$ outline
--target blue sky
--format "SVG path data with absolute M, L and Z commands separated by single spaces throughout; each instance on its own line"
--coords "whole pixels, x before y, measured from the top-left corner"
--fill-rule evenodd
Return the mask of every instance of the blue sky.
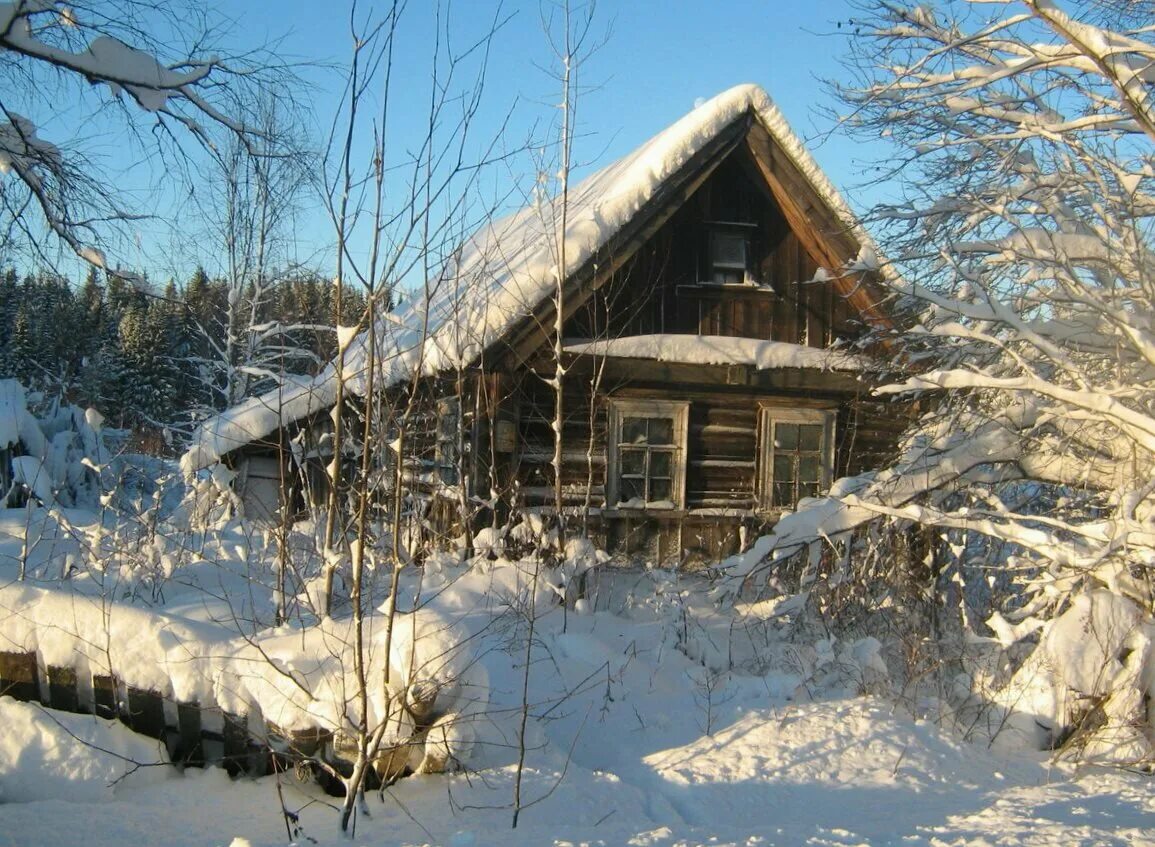
M 862 180 L 854 146 L 838 132 L 827 138 L 831 125 L 818 111 L 836 104 L 820 80 L 838 76 L 848 28 L 835 25 L 852 17 L 851 7 L 840 0 L 807 3 L 742 0 L 711 3 L 688 0 L 604 0 L 596 5 L 593 29 L 605 42 L 580 68 L 580 80 L 593 88 L 582 94 L 577 107 L 580 134 L 574 155 L 581 166 L 574 175 L 608 164 L 692 109 L 695 103 L 741 82 L 756 82 L 768 91 L 836 185 L 858 206 L 861 198 L 847 188 Z M 493 131 L 509 113 L 508 137 L 515 143 L 526 137 L 536 123 L 539 135 L 556 113 L 559 85 L 542 68 L 552 61 L 541 17 L 553 7 L 535 2 L 459 2 L 448 9 L 455 45 L 477 37 L 498 14 L 505 20 L 492 45 L 483 110 L 482 134 Z M 294 64 L 308 85 L 300 89 L 318 134 L 327 130 L 339 101 L 350 50 L 349 6 L 341 0 L 248 0 L 227 9 L 234 25 L 227 36 L 228 45 L 241 50 L 269 44 L 279 57 Z M 426 0 L 411 0 L 403 17 L 395 57 L 394 117 L 395 149 L 416 143 L 416 127 L 406 126 L 405 115 L 422 115 L 427 97 L 436 5 Z M 331 229 L 320 211 L 305 211 L 298 222 L 299 258 L 326 271 L 332 268 Z M 172 273 L 181 278 L 195 248 L 169 253 L 168 268 L 156 263 L 153 276 Z M 515 164 L 504 178 L 532 179 L 530 163 Z M 361 13 L 382 14 L 385 4 L 361 3 Z M 201 258 L 211 266 L 211 254 Z
M 707 98 L 737 83 L 754 82 L 764 86 L 800 134 L 809 139 L 830 126 L 824 121 L 816 125 L 812 108 L 833 103 L 818 80 L 839 75 L 845 29 L 836 30 L 836 23 L 852 17 L 850 4 L 836 0 L 806 3 L 795 0 L 632 0 L 604 0 L 596 5 L 594 29 L 609 36 L 581 70 L 583 79 L 599 88 L 583 96 L 579 106 L 585 131 L 596 134 L 585 141 L 591 155 L 604 152 L 606 162 L 620 156 L 688 111 L 698 98 Z M 332 63 L 334 70 L 310 69 L 306 76 L 321 87 L 312 98 L 323 115 L 327 100 L 335 99 L 349 52 L 347 5 L 338 0 L 321 6 L 310 0 L 249 0 L 233 12 L 239 33 L 252 43 L 277 43 L 279 55 L 305 62 Z M 556 95 L 556 84 L 539 68 L 551 59 L 540 15 L 550 7 L 534 2 L 458 2 L 449 9 L 458 34 L 481 33 L 496 13 L 509 18 L 496 38 L 486 94 L 493 106 L 520 100 L 544 113 Z M 402 25 L 407 28 L 398 57 L 399 75 L 421 78 L 428 66 L 433 2 L 410 2 Z M 834 144 L 815 150 L 820 162 L 838 182 L 854 173 L 848 161 L 849 145 Z

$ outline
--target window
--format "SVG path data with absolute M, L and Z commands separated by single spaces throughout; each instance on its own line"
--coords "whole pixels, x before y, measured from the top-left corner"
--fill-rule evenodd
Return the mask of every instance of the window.
M 437 400 L 437 409 L 435 461 L 439 482 L 448 485 L 455 485 L 460 481 L 462 424 L 459 398 L 451 397 Z
M 706 280 L 715 284 L 747 284 L 750 276 L 750 239 L 756 227 L 752 224 L 721 222 L 709 222 L 709 266 Z
M 652 400 L 612 401 L 610 409 L 609 455 L 607 503 L 610 507 L 681 509 L 684 499 L 685 437 L 689 403 Z
M 830 486 L 833 463 L 832 412 L 817 410 L 792 410 L 763 405 L 761 409 L 760 434 L 762 443 L 759 500 L 762 507 L 770 509 L 793 508 L 801 498 L 817 496 Z

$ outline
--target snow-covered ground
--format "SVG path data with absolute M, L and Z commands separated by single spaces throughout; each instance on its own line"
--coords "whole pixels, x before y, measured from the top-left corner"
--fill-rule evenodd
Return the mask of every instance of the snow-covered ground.
M 433 564 L 403 587 L 402 597 L 427 596 L 431 613 L 450 618 L 479 664 L 470 672 L 489 687 L 484 709 L 477 712 L 467 771 L 411 776 L 369 799 L 369 816 L 358 816 L 353 844 L 560 845 L 1155 844 L 1155 800 L 1148 776 L 1055 763 L 1047 754 L 968 740 L 863 689 L 881 690 L 875 644 L 781 643 L 755 613 L 768 609 L 716 610 L 693 578 L 654 571 L 601 571 L 580 611 L 556 606 L 547 587 L 540 591 L 529 693 L 530 715 L 520 826 L 510 829 L 526 628 L 521 597 L 531 571 L 525 563 Z M 268 845 L 341 843 L 333 797 L 293 775 L 230 779 L 220 768 L 179 770 L 164 764 L 155 743 L 93 717 L 61 714 L 0 697 L 0 845 Z M 216 534 L 135 545 L 132 556 L 104 556 L 100 568 L 86 555 L 102 521 L 74 512 L 66 526 L 39 513 L 10 512 L 0 516 L 0 591 L 27 599 L 29 588 L 11 584 L 21 560 L 43 594 L 36 597 L 40 613 L 97 596 L 113 621 L 164 610 L 163 636 L 148 632 L 122 662 L 148 663 L 157 650 L 171 657 L 173 644 L 211 643 L 228 614 L 252 635 L 269 609 L 267 539 L 234 526 Z M 0 618 L 0 632 L 28 637 L 29 626 Z M 20 556 L 22 534 L 29 525 L 40 542 Z M 283 645 L 294 629 L 264 634 Z M 44 643 L 58 650 L 59 631 Z M 63 560 L 73 571 L 61 582 Z
M 691 698 L 672 699 L 647 727 L 615 707 L 605 719 L 591 713 L 568 764 L 562 744 L 532 753 L 525 794 L 544 800 L 524 813 L 518 829 L 510 830 L 511 765 L 469 774 L 409 777 L 369 803 L 372 817 L 358 820 L 356 844 L 531 845 L 844 845 L 875 844 L 1138 845 L 1155 843 L 1155 803 L 1147 779 L 1118 773 L 1085 774 L 1076 780 L 1039 762 L 1005 759 L 898 715 L 883 703 L 864 699 L 803 704 L 773 703 L 748 691 L 745 705 L 734 704 L 712 738 L 697 734 Z M 0 808 L 0 844 L 27 847 L 35 845 L 230 845 L 240 837 L 255 845 L 288 844 L 276 778 L 230 780 L 222 770 L 149 771 L 111 789 L 104 787 L 115 766 L 87 767 L 95 756 L 30 707 L 4 699 L 0 711 L 6 730 L 1 761 L 4 791 L 29 779 L 42 799 L 17 796 Z M 299 843 L 345 843 L 337 833 L 332 799 L 289 775 L 279 781 L 286 805 L 300 817 Z M 8 759 L 14 733 L 35 720 L 40 728 L 17 763 Z M 67 764 L 51 756 L 53 746 L 68 753 Z M 678 745 L 674 739 L 698 736 Z

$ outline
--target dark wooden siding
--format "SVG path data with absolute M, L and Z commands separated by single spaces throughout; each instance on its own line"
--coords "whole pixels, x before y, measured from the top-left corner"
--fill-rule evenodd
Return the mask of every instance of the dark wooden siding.
M 759 443 L 759 407 L 768 404 L 790 409 L 811 408 L 835 412 L 835 477 L 875 467 L 893 448 L 895 434 L 901 430 L 902 421 L 892 405 L 871 400 L 822 383 L 823 373 L 812 374 L 809 388 L 770 392 L 725 383 L 730 375 L 725 367 L 697 367 L 699 383 L 646 380 L 647 372 L 663 373 L 657 364 L 642 362 L 612 362 L 604 364 L 596 397 L 591 393 L 591 369 L 574 365 L 566 382 L 562 480 L 568 505 L 584 504 L 588 492 L 591 507 L 605 508 L 608 403 L 611 398 L 683 401 L 689 404 L 686 456 L 685 509 L 692 509 L 751 511 L 756 508 Z M 520 406 L 517 455 L 511 459 L 527 506 L 553 505 L 553 391 L 544 380 L 528 372 L 518 383 L 516 396 Z

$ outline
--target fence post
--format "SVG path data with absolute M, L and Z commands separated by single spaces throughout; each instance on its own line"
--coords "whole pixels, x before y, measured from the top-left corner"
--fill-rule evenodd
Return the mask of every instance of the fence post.
M 129 686 L 127 690 L 127 711 L 122 717 L 123 722 L 133 731 L 158 740 L 165 740 L 166 732 L 163 699 L 157 692 Z
M 193 702 L 177 703 L 180 760 L 187 766 L 203 767 L 205 763 L 204 745 L 202 739 L 202 731 L 201 708 L 199 703 Z
M 94 710 L 96 716 L 107 719 L 115 719 L 119 717 L 118 694 L 118 682 L 114 675 L 93 675 L 93 688 Z

